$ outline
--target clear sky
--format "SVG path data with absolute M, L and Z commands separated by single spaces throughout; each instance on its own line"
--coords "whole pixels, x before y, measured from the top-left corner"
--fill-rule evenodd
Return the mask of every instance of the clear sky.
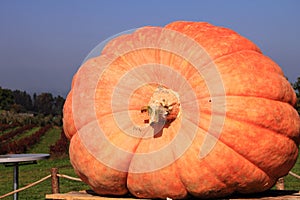
M 86 56 L 97 44 L 111 36 L 123 31 L 148 25 L 157 26 L 163 26 L 173 21 L 179 20 L 194 21 L 206 21 L 215 25 L 227 27 L 250 39 L 260 47 L 264 54 L 270 57 L 281 66 L 288 79 L 293 83 L 300 74 L 300 0 L 294 0 L 96 0 L 0 0 L 0 85 L 4 88 L 25 90 L 30 93 L 50 92 L 65 96 L 70 88 L 72 77 Z

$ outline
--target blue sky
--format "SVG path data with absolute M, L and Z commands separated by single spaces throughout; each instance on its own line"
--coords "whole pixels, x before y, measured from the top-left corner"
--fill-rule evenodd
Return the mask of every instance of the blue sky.
M 300 74 L 300 11 L 300 1 L 296 0 L 161 0 L 47 0 L 42 1 L 36 0 L 0 0 L 0 86 L 5 88 L 25 90 L 31 93 L 49 92 L 65 96 L 70 88 L 72 78 L 83 60 L 96 45 L 107 38 L 123 31 L 148 25 L 157 26 L 163 26 L 173 21 L 179 20 L 194 21 L 206 21 L 215 25 L 227 27 L 250 39 L 260 47 L 264 54 L 270 57 L 281 66 L 288 79 L 293 83 Z

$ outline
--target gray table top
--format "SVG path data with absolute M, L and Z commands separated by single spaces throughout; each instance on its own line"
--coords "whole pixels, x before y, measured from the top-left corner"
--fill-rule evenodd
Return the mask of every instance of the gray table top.
M 48 154 L 7 154 L 5 155 L 0 155 L 0 163 L 17 163 L 22 162 L 35 161 L 49 158 L 51 156 Z

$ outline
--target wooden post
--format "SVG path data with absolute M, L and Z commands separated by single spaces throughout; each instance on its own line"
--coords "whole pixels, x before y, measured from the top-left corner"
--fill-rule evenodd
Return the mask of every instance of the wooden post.
M 51 168 L 51 178 L 52 192 L 53 194 L 58 193 L 60 193 L 59 186 L 59 177 L 57 176 L 58 172 L 58 168 Z
M 284 178 L 282 177 L 278 179 L 276 183 L 276 189 L 279 190 L 284 190 Z

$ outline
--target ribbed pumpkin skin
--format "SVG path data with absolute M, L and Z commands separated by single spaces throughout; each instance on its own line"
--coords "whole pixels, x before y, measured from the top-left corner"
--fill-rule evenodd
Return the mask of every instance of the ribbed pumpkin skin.
M 122 195 L 129 192 L 138 198 L 184 198 L 190 195 L 203 198 L 222 197 L 234 192 L 249 193 L 264 191 L 272 187 L 278 178 L 286 175 L 296 162 L 300 137 L 300 122 L 298 114 L 293 107 L 297 99 L 294 92 L 279 66 L 261 53 L 257 46 L 250 41 L 231 30 L 202 22 L 173 22 L 164 28 L 177 31 L 193 39 L 203 47 L 212 59 L 220 74 L 226 94 L 226 115 L 221 134 L 218 141 L 211 152 L 203 158 L 199 158 L 200 148 L 207 133 L 211 119 L 213 114 L 218 115 L 211 110 L 210 94 L 205 81 L 190 63 L 183 64 L 183 60 L 180 56 L 169 52 L 152 49 L 141 49 L 130 52 L 116 60 L 101 75 L 94 73 L 93 69 L 101 64 L 102 60 L 101 56 L 91 59 L 81 66 L 80 71 L 74 77 L 72 87 L 64 106 L 64 130 L 70 141 L 70 156 L 71 162 L 77 174 L 99 194 Z M 100 126 L 111 143 L 127 151 L 135 153 L 145 153 L 157 150 L 171 142 L 182 125 L 179 117 L 172 122 L 169 127 L 165 128 L 161 137 L 146 139 L 132 137 L 123 133 L 118 127 L 113 116 L 111 105 L 113 91 L 121 77 L 135 66 L 148 63 L 158 63 L 169 67 L 183 76 L 190 85 L 197 99 L 199 107 L 199 121 L 195 136 L 186 152 L 174 162 L 167 166 L 151 172 L 137 173 L 120 171 L 109 167 L 95 158 L 86 147 L 78 133 L 79 129 L 96 135 L 94 127 Z M 84 110 L 86 105 L 74 105 L 73 89 L 78 80 L 88 82 L 94 79 L 98 80 L 95 96 L 90 99 L 95 105 L 96 121 L 88 114 L 82 116 L 81 126 L 75 125 L 73 106 L 78 107 Z M 141 118 L 140 108 L 148 103 L 156 87 L 156 84 L 149 84 L 136 90 L 129 100 L 128 108 L 131 119 L 137 124 L 142 123 Z M 101 55 L 110 55 L 115 47 L 127 41 L 132 35 L 122 36 L 107 44 Z M 130 169 L 149 164 L 140 162 L 134 156 L 119 160 Z M 140 37 L 151 36 L 146 30 L 140 29 Z M 110 154 L 109 149 L 102 148 L 104 154 L 113 157 L 117 155 Z M 169 157 L 175 156 L 171 150 Z M 165 159 L 162 154 L 161 160 Z

